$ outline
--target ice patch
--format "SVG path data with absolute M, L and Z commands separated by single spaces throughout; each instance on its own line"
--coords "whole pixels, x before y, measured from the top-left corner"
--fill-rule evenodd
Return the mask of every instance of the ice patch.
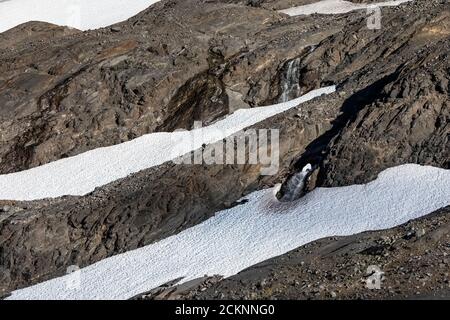
M 287 252 L 312 241 L 329 236 L 344 236 L 371 230 L 376 230 L 394 227 L 437 210 L 450 204 L 450 170 L 414 165 L 404 165 L 383 171 L 376 181 L 363 185 L 325 189 L 317 189 L 298 201 L 283 203 L 276 201 L 272 189 L 254 192 L 247 197 L 248 202 L 218 213 L 208 220 L 179 234 L 148 246 L 106 259 L 80 270 L 78 287 L 67 286 L 70 281 L 70 275 L 52 280 L 14 292 L 8 299 L 126 299 L 147 291 L 171 280 L 183 277 L 185 281 L 209 275 L 221 274 L 228 277 L 260 262 Z
M 280 201 L 285 202 L 293 201 L 298 199 L 302 197 L 306 193 L 305 189 L 307 185 L 308 178 L 312 172 L 312 168 L 311 164 L 307 164 L 301 171 L 296 173 L 287 180 L 285 185 L 286 189 L 286 193 L 279 197 L 278 197 Z

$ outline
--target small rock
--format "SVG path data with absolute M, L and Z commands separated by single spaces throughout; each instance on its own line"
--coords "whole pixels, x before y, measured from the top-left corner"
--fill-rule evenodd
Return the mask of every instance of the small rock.
M 257 284 L 256 286 L 258 290 L 259 288 L 260 290 L 263 289 L 266 284 L 266 280 L 264 279 L 258 283 Z
M 408 231 L 406 235 L 403 237 L 405 240 L 409 240 L 415 237 L 416 236 L 416 232 L 415 230 L 412 230 Z
M 425 234 L 426 233 L 424 228 L 422 228 L 416 232 L 416 236 L 419 238 L 424 236 Z

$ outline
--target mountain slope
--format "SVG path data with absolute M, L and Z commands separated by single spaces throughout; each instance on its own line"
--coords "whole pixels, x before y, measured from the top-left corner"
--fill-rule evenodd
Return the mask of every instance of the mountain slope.
M 271 8 L 287 8 L 287 1 L 240 1 L 164 0 L 122 23 L 107 28 L 83 32 L 41 23 L 31 22 L 0 34 L 0 174 L 12 173 L 36 167 L 40 170 L 54 161 L 139 138 L 146 134 L 191 127 L 196 119 L 206 124 L 216 123 L 235 110 L 273 104 L 287 97 L 293 98 L 321 87 L 337 84 L 337 92 L 307 102 L 252 125 L 252 129 L 280 129 L 280 170 L 273 176 L 261 176 L 261 165 L 181 165 L 169 161 L 141 171 L 107 180 L 107 185 L 95 185 L 79 195 L 32 201 L 0 200 L 0 290 L 4 293 L 63 275 L 71 264 L 86 267 L 109 257 L 153 244 L 205 222 L 217 212 L 235 207 L 243 196 L 263 191 L 285 181 L 308 163 L 317 168 L 308 184 L 309 189 L 322 186 L 341 186 L 371 182 L 385 169 L 407 163 L 425 164 L 448 170 L 449 161 L 448 28 L 450 10 L 448 1 L 415 1 L 396 7 L 382 8 L 383 26 L 380 30 L 368 30 L 365 10 L 345 14 L 290 17 Z M 445 186 L 437 179 L 432 186 L 444 194 L 438 199 L 441 206 L 446 206 Z M 39 181 L 22 181 L 23 189 L 32 184 L 39 186 Z M 8 188 L 17 194 L 22 187 L 11 183 Z M 416 212 L 409 209 L 409 214 L 425 215 L 430 211 Z M 414 177 L 412 184 L 421 182 L 422 177 Z M 292 1 L 297 6 L 311 1 Z M 365 215 L 362 208 L 351 213 Z M 68 193 L 47 194 L 59 197 Z M 396 194 L 404 200 L 408 194 Z
M 159 299 L 163 298 L 182 299 L 335 299 L 450 299 L 450 285 L 448 273 L 450 264 L 448 247 L 450 222 L 449 218 L 450 208 L 447 207 L 427 217 L 409 222 L 404 225 L 388 230 L 360 234 L 347 237 L 335 237 L 323 239 L 301 247 L 286 254 L 261 263 L 245 270 L 237 275 L 221 281 L 214 280 L 199 282 L 177 288 L 160 288 L 149 295 L 139 297 L 145 299 Z M 371 266 L 377 266 L 384 273 L 378 290 L 369 290 L 366 284 L 372 273 L 367 269 Z

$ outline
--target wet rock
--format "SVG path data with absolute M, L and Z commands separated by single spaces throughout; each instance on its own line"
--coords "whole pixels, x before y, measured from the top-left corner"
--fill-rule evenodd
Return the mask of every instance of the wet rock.
M 356 12 L 340 17 L 319 16 L 291 18 L 263 8 L 285 4 L 263 1 L 260 9 L 247 5 L 247 1 L 216 1 L 184 0 L 158 4 L 118 26 L 120 33 L 107 29 L 82 32 L 44 25 L 33 31 L 24 26 L 0 35 L 0 133 L 0 173 L 22 170 L 92 149 L 123 142 L 150 132 L 190 128 L 194 119 L 212 123 L 238 106 L 253 107 L 277 101 L 283 91 L 283 65 L 297 58 L 298 67 L 290 87 L 307 91 L 324 85 L 337 84 L 340 92 L 316 100 L 260 123 L 255 128 L 280 128 L 280 172 L 272 177 L 261 177 L 256 166 L 179 166 L 169 163 L 146 170 L 98 189 L 86 197 L 68 197 L 16 204 L 21 214 L 3 214 L 0 223 L 1 263 L 5 276 L 0 283 L 0 293 L 64 274 L 67 265 L 85 266 L 118 253 L 144 246 L 199 223 L 253 191 L 279 183 L 309 163 L 321 164 L 308 191 L 317 186 L 350 184 L 369 181 L 387 167 L 408 162 L 448 167 L 448 37 L 448 2 L 416 1 L 403 7 L 383 9 L 384 29 L 377 31 L 367 31 L 365 18 Z M 429 233 L 419 241 L 402 242 L 407 229 L 395 234 L 402 244 L 414 247 L 414 261 L 405 263 L 401 244 L 390 250 L 394 237 L 378 244 L 380 237 L 358 243 L 337 251 L 323 268 L 315 260 L 322 251 L 320 242 L 305 247 L 298 261 L 306 261 L 298 272 L 312 289 L 325 270 L 337 273 L 328 280 L 345 281 L 342 296 L 359 296 L 365 293 L 345 291 L 354 287 L 354 278 L 359 276 L 352 263 L 381 264 L 388 258 L 402 260 L 414 274 L 417 262 L 433 260 L 434 252 L 422 249 L 442 245 L 445 229 Z M 225 296 L 220 285 L 213 286 L 219 296 L 236 297 L 245 294 L 254 297 L 255 281 L 238 282 L 245 290 Z M 274 283 L 281 283 L 291 271 L 275 272 Z M 288 297 L 302 294 L 275 287 Z M 341 294 L 339 284 L 325 287 Z M 356 254 L 369 247 L 368 254 Z M 201 289 L 206 298 L 210 291 Z M 449 246 L 439 249 L 445 254 Z

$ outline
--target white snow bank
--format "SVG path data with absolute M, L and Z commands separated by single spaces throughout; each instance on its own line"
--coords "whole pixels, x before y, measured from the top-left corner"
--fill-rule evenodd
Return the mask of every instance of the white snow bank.
M 162 164 L 199 148 L 204 144 L 214 143 L 272 116 L 278 114 L 321 95 L 335 92 L 335 85 L 311 91 L 303 96 L 288 102 L 271 106 L 238 110 L 224 119 L 206 127 L 190 131 L 166 133 L 154 133 L 145 135 L 131 141 L 116 145 L 92 150 L 76 156 L 59 160 L 51 163 L 27 170 L 10 174 L 0 175 L 0 200 L 33 200 L 71 195 L 85 195 L 91 192 L 96 188 L 148 168 Z
M 317 2 L 311 4 L 294 7 L 278 11 L 287 14 L 291 16 L 304 15 L 309 15 L 317 13 L 320 14 L 341 14 L 350 12 L 355 10 L 359 10 L 371 8 L 376 7 L 397 6 L 404 3 L 409 2 L 414 0 L 402 0 L 390 1 L 375 3 L 353 3 L 348 1 L 338 0 L 325 0 Z
M 20 24 L 31 21 L 41 21 L 59 25 L 68 26 L 82 30 L 93 29 L 108 26 L 126 20 L 131 17 L 144 10 L 160 0 L 9 0 L 5 2 L 0 2 L 0 32 L 3 32 Z
M 126 299 L 149 290 L 176 278 L 183 277 L 185 281 L 204 276 L 217 274 L 229 276 L 266 259 L 283 254 L 300 246 L 320 238 L 338 235 L 349 235 L 365 231 L 390 228 L 425 215 L 450 204 L 450 170 L 414 165 L 405 165 L 384 171 L 376 181 L 364 185 L 316 190 L 296 202 L 280 203 L 274 200 L 274 189 L 259 191 L 248 195 L 249 202 L 218 213 L 212 218 L 203 223 L 151 245 L 106 259 L 81 270 L 78 286 L 72 275 L 54 279 L 34 286 L 13 292 L 9 299 Z

